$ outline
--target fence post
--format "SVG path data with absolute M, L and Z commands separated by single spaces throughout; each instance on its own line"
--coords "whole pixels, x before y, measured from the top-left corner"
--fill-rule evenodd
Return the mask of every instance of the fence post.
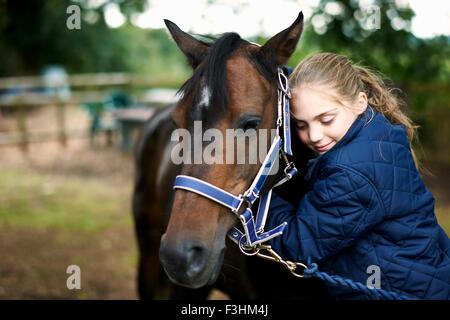
M 22 99 L 20 95 L 17 100 L 18 104 L 17 103 L 16 118 L 17 126 L 20 136 L 20 147 L 23 152 L 27 152 L 28 150 L 28 134 L 26 124 L 25 112 L 24 108 L 25 108 L 24 104 L 22 103 Z
M 60 100 L 62 99 L 58 99 L 58 102 L 55 104 L 56 108 L 57 123 L 58 129 L 58 136 L 61 146 L 66 147 L 67 143 L 67 138 L 65 128 L 65 103 Z

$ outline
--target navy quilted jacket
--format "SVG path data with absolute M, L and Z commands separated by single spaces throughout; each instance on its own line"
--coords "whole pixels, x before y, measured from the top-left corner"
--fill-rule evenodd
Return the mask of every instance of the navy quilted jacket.
M 285 221 L 289 223 L 283 235 L 271 240 L 271 245 L 283 258 L 295 261 L 310 261 L 318 263 L 319 270 L 366 284 L 373 273 L 370 266 L 378 266 L 381 275 L 380 288 L 421 299 L 450 299 L 450 240 L 437 222 L 434 212 L 434 198 L 422 181 L 415 167 L 404 127 L 400 125 L 393 125 L 381 114 L 369 108 L 357 118 L 343 138 L 326 153 L 309 161 L 305 179 L 309 186 L 309 190 L 295 207 L 274 193 L 268 217 L 267 226 L 274 227 Z M 369 297 L 338 287 L 328 287 L 331 296 L 340 299 L 364 299 Z

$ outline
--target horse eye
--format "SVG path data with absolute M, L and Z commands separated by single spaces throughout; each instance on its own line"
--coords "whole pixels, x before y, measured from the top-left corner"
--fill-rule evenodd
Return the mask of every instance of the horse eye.
M 258 129 L 259 125 L 260 125 L 261 119 L 258 117 L 251 117 L 253 118 L 248 118 L 243 121 L 241 126 L 239 127 L 246 131 L 250 129 Z

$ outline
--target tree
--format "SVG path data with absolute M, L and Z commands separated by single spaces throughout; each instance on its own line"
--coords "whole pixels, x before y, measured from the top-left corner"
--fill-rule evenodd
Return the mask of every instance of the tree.
M 405 84 L 413 80 L 422 81 L 449 80 L 448 68 L 444 67 L 449 60 L 450 41 L 448 37 L 440 37 L 430 40 L 416 38 L 411 32 L 411 21 L 415 14 L 409 7 L 400 7 L 395 0 L 375 0 L 370 4 L 366 1 L 347 0 L 343 1 L 331 1 L 321 0 L 317 9 L 311 18 L 311 22 L 318 36 L 314 38 L 315 46 L 324 51 L 339 52 L 349 56 L 355 60 L 371 66 L 375 66 L 384 73 L 390 75 L 396 83 Z

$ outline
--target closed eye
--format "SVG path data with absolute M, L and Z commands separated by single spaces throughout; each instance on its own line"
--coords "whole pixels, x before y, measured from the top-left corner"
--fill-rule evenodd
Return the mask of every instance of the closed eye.
M 335 117 L 333 116 L 327 116 L 323 118 L 322 117 L 321 123 L 324 125 L 329 125 L 334 121 Z

